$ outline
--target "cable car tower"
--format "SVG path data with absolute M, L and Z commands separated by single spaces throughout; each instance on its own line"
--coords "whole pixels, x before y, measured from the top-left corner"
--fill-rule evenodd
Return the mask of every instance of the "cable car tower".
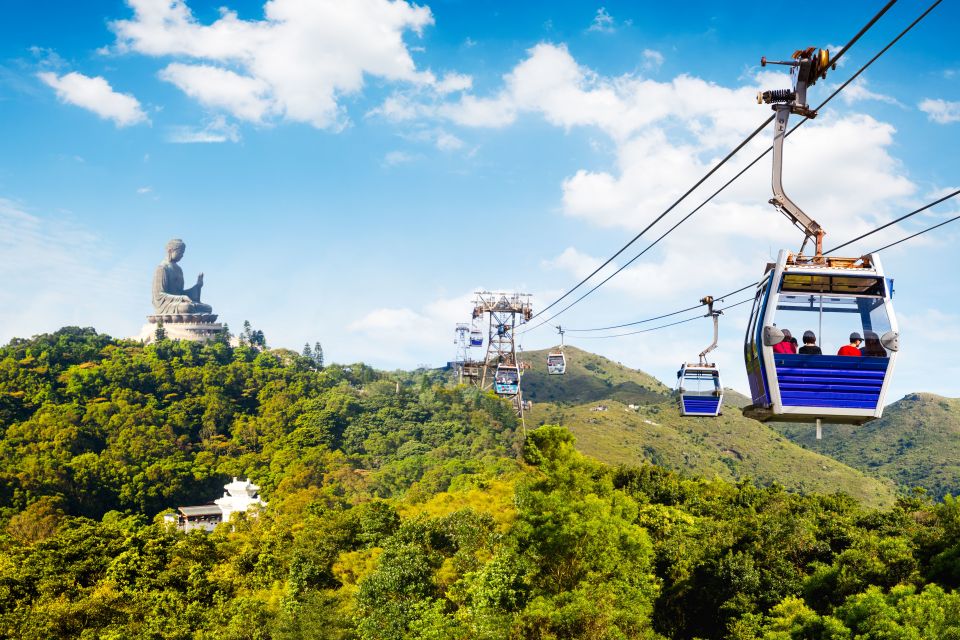
M 523 403 L 520 381 L 523 365 L 518 358 L 514 331 L 517 326 L 526 322 L 532 317 L 531 294 L 479 291 L 475 295 L 473 314 L 474 321 L 479 321 L 485 314 L 488 318 L 488 344 L 479 386 L 482 390 L 492 388 L 498 396 L 512 399 L 518 415 L 523 418 Z
M 470 324 L 464 323 L 457 323 L 455 330 L 456 337 L 454 343 L 456 346 L 456 352 L 453 364 L 454 371 L 459 385 L 476 380 L 480 377 L 480 367 L 479 363 L 470 357 L 470 348 L 474 346 L 470 337 L 471 333 L 475 331 Z
M 861 424 L 881 416 L 899 347 L 899 334 L 892 302 L 892 281 L 886 277 L 877 254 L 848 258 L 823 255 L 824 229 L 785 195 L 782 182 L 783 145 L 790 113 L 813 119 L 818 113 L 807 105 L 806 90 L 834 66 L 826 49 L 811 48 L 794 52 L 791 60 L 771 62 L 762 57 L 761 64 L 789 65 L 794 89 L 760 92 L 757 102 L 770 104 L 776 113 L 774 130 L 771 203 L 805 234 L 799 253 L 781 250 L 776 263 L 769 263 L 758 285 L 745 339 L 744 354 L 753 403 L 744 409 L 743 415 L 762 421 L 816 422 L 818 440 L 821 435 L 821 423 Z M 811 239 L 814 243 L 814 256 L 803 256 L 803 250 Z M 790 330 L 803 334 L 803 347 L 793 339 Z

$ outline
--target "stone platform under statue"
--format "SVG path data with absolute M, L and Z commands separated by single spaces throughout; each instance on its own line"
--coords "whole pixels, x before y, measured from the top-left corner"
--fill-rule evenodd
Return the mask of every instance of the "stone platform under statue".
M 142 329 L 137 339 L 147 344 L 154 342 L 158 328 L 162 325 L 167 338 L 173 340 L 188 340 L 202 342 L 214 339 L 223 329 L 223 325 L 216 322 L 218 316 L 213 313 L 210 305 L 201 302 L 200 297 L 203 284 L 203 273 L 199 274 L 196 284 L 189 288 L 185 288 L 183 273 L 178 263 L 185 253 L 185 243 L 179 239 L 173 239 L 166 245 L 167 259 L 156 268 L 151 295 L 155 314 L 147 317 L 148 322 Z
M 214 314 L 180 314 L 176 316 L 148 316 L 148 323 L 143 326 L 137 339 L 147 345 L 155 342 L 157 330 L 161 325 L 157 320 L 162 319 L 162 326 L 167 338 L 173 340 L 187 340 L 201 342 L 212 341 L 223 329 L 223 325 L 213 321 L 218 317 Z M 166 318 L 172 318 L 169 322 Z

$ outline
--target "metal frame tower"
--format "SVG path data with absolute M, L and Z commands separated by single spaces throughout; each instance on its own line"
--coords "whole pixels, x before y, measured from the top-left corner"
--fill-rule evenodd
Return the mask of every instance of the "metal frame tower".
M 455 357 L 453 363 L 455 369 L 455 373 L 459 384 L 463 384 L 464 374 L 464 367 L 468 359 L 468 351 L 470 347 L 469 339 L 469 335 L 471 328 L 469 324 L 465 323 L 457 323 L 455 330 L 456 336 L 454 340 L 456 347 Z
M 488 344 L 479 385 L 481 389 L 489 389 L 493 384 L 493 379 L 497 368 L 500 364 L 518 367 L 518 375 L 522 372 L 523 364 L 518 359 L 514 331 L 517 326 L 531 319 L 532 313 L 531 294 L 499 292 L 477 291 L 475 295 L 473 314 L 475 320 L 486 314 L 488 318 Z M 518 414 L 523 417 L 523 407 L 522 390 L 518 384 L 517 394 L 512 398 Z

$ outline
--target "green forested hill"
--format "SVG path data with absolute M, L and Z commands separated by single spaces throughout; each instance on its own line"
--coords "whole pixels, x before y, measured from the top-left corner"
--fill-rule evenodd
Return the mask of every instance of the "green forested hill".
M 894 483 L 867 475 L 831 457 L 803 449 L 767 426 L 743 417 L 738 408 L 748 402 L 744 397 L 730 390 L 725 393 L 725 412 L 719 418 L 681 418 L 667 388 L 646 373 L 628 369 L 603 357 L 567 347 L 569 373 L 562 376 L 547 376 L 545 367 L 546 351 L 524 354 L 533 367 L 523 375 L 524 395 L 535 403 L 528 417 L 532 424 L 557 424 L 567 427 L 577 436 L 578 448 L 585 453 L 610 464 L 631 464 L 649 462 L 691 474 L 735 480 L 750 478 L 761 484 L 779 483 L 789 489 L 807 492 L 846 492 L 864 503 L 875 506 L 891 504 L 895 499 Z M 627 404 L 640 405 L 636 410 L 628 409 Z M 605 406 L 607 411 L 597 411 L 598 406 Z
M 806 425 L 776 424 L 772 426 L 795 442 L 809 449 L 835 458 L 849 465 L 892 480 L 905 489 L 923 487 L 938 500 L 947 494 L 957 495 L 960 491 L 960 399 L 953 399 L 925 393 L 913 393 L 885 408 L 883 417 L 858 427 L 847 425 L 832 425 L 825 427 L 822 441 L 816 441 L 814 431 Z
M 487 393 L 437 383 L 433 375 L 393 377 L 360 364 L 326 367 L 292 352 L 164 341 L 147 347 L 102 336 L 89 329 L 70 328 L 0 347 L 0 638 L 94 638 L 426 640 L 579 639 L 785 640 L 791 638 L 954 638 L 960 622 L 960 504 L 949 497 L 937 505 L 913 496 L 876 511 L 846 496 L 790 493 L 781 486 L 687 477 L 639 460 L 615 467 L 580 454 L 572 431 L 549 424 L 523 434 L 509 404 Z M 239 514 L 212 533 L 179 533 L 155 517 L 165 506 L 206 501 L 232 476 L 250 476 L 269 504 L 257 513 Z

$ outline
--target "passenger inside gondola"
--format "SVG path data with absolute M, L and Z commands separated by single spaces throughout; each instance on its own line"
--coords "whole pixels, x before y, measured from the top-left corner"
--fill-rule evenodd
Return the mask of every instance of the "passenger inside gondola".
M 810 330 L 804 331 L 803 338 L 804 346 L 799 348 L 798 353 L 806 355 L 822 355 L 822 351 L 820 347 L 816 345 L 816 336 L 814 332 Z
M 786 354 L 793 354 L 797 353 L 797 342 L 795 338 L 794 339 L 789 329 L 783 329 L 782 332 L 784 337 L 783 341 L 773 346 L 773 350 L 775 353 Z
M 859 357 L 863 355 L 861 351 L 860 346 L 863 342 L 862 338 L 858 332 L 852 332 L 849 337 L 850 343 L 839 348 L 837 355 L 842 356 L 852 356 Z
M 864 331 L 865 342 L 861 350 L 863 356 L 870 357 L 888 357 L 888 354 L 886 350 L 882 345 L 879 335 L 875 332 L 871 331 Z

